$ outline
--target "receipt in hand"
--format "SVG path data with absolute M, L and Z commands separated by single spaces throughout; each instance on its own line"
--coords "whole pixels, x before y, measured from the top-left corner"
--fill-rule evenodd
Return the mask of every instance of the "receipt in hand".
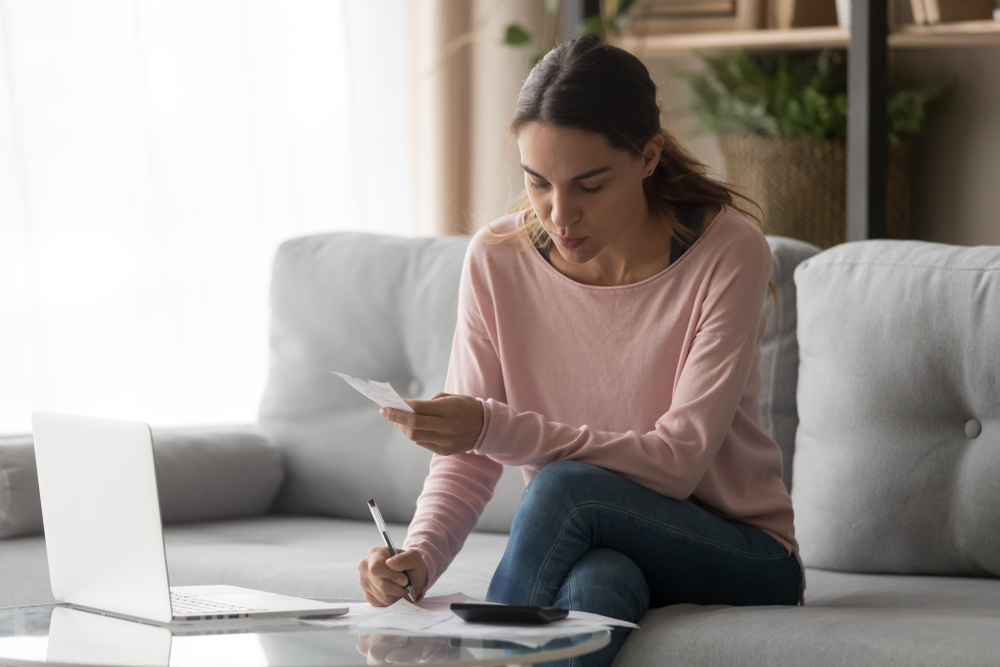
M 410 413 L 414 412 L 396 392 L 389 383 L 357 378 L 340 373 L 334 372 L 359 392 L 381 406 L 399 410 Z

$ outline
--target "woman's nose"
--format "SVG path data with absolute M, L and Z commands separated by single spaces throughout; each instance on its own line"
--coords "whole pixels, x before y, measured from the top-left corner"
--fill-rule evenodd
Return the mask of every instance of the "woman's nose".
M 580 215 L 580 211 L 571 197 L 563 193 L 556 191 L 553 195 L 552 203 L 551 218 L 553 224 L 559 227 L 568 227 L 579 219 Z

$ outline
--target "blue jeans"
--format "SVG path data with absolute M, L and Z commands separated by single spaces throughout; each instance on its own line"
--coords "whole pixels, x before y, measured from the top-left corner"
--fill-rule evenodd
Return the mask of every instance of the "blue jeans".
M 572 460 L 549 463 L 530 481 L 515 515 L 507 548 L 490 584 L 487 600 L 509 604 L 554 606 L 591 612 L 638 623 L 649 608 L 679 603 L 741 605 L 795 605 L 798 600 L 803 575 L 797 561 L 778 541 L 750 524 L 722 519 L 689 502 L 670 499 L 605 469 Z M 609 646 L 592 654 L 550 664 L 576 667 L 610 665 L 630 630 L 615 628 Z

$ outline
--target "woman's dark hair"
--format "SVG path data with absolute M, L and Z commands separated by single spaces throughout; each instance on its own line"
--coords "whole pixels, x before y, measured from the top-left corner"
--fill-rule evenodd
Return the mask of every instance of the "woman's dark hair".
M 515 138 L 525 125 L 532 122 L 593 132 L 604 136 L 613 147 L 640 157 L 647 142 L 659 133 L 664 139 L 660 158 L 651 177 L 644 179 L 643 188 L 650 206 L 670 228 L 675 237 L 690 241 L 696 234 L 678 222 L 672 213 L 674 207 L 680 203 L 731 205 L 760 224 L 758 217 L 733 204 L 735 199 L 752 202 L 725 184 L 709 178 L 709 168 L 681 146 L 674 136 L 660 126 L 660 111 L 656 97 L 656 87 L 643 63 L 632 54 L 586 35 L 555 47 L 533 68 L 520 92 L 508 129 Z M 523 227 L 534 244 L 544 238 L 544 230 L 531 210 Z M 531 209 L 527 201 L 518 209 Z

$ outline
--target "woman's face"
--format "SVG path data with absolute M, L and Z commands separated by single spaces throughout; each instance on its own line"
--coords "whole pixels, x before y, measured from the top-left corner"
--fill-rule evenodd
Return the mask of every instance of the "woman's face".
M 533 122 L 522 127 L 517 138 L 528 196 L 534 211 L 562 257 L 573 264 L 583 264 L 595 258 L 608 247 L 616 248 L 627 237 L 634 240 L 637 231 L 650 221 L 641 181 L 654 169 L 659 157 L 663 139 L 659 134 L 648 142 L 642 156 L 635 156 L 626 151 L 613 148 L 604 136 L 596 133 Z

